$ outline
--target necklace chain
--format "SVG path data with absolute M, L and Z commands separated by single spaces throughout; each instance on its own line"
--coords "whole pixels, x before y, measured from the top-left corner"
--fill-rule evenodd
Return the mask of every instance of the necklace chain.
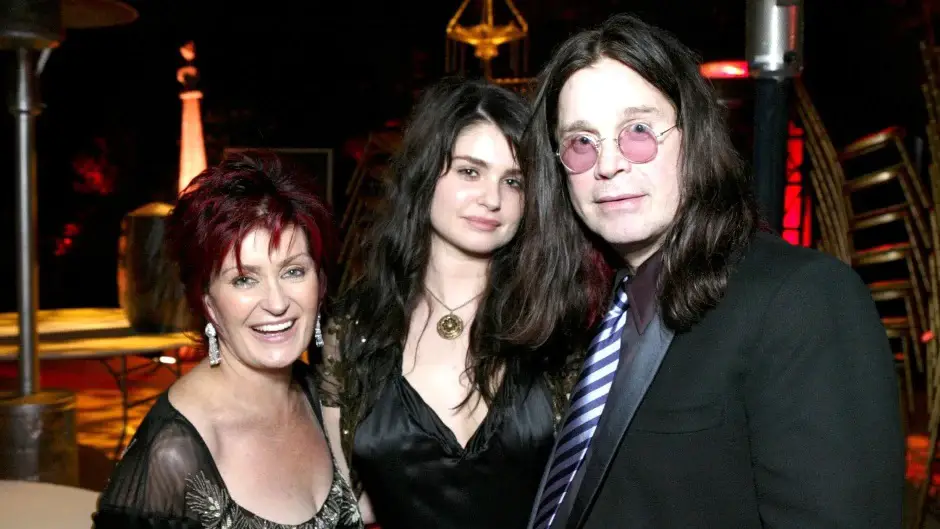
M 482 292 L 474 296 L 467 301 L 460 305 L 455 308 L 452 308 L 448 306 L 428 288 L 426 290 L 432 297 L 435 300 L 442 306 L 451 313 L 453 313 L 458 310 L 466 306 L 476 299 L 482 295 Z

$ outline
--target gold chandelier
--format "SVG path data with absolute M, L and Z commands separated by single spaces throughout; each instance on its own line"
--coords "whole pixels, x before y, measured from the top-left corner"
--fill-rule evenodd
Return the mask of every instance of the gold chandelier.
M 475 50 L 474 55 L 483 61 L 484 70 L 487 77 L 491 77 L 490 61 L 498 55 L 498 49 L 501 45 L 525 39 L 528 35 L 528 24 L 511 0 L 503 0 L 514 18 L 504 25 L 496 25 L 494 20 L 493 5 L 493 0 L 483 0 L 483 12 L 480 23 L 470 26 L 461 25 L 459 21 L 470 3 L 470 0 L 463 0 L 456 13 L 450 20 L 446 29 L 447 38 L 454 41 L 472 46 Z

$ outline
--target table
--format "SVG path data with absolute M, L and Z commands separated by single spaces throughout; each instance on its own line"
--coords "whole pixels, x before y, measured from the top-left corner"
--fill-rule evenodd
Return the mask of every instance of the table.
M 53 484 L 21 481 L 0 481 L 0 529 L 89 529 L 92 524 L 91 516 L 95 511 L 99 494 L 90 490 Z
M 138 334 L 131 328 L 123 310 L 119 308 L 79 308 L 75 309 L 40 310 L 37 316 L 37 326 L 39 334 L 39 360 L 64 360 L 91 359 L 100 361 L 112 376 L 121 393 L 123 426 L 121 435 L 114 452 L 114 460 L 118 458 L 125 442 L 129 409 L 153 401 L 155 396 L 131 402 L 129 398 L 128 376 L 141 367 L 128 370 L 127 357 L 177 349 L 196 344 L 191 336 L 185 333 Z M 18 313 L 0 313 L 0 362 L 15 362 L 19 355 L 18 330 Z M 174 370 L 175 376 L 180 377 L 180 364 L 178 356 L 174 365 L 157 364 L 158 368 L 162 366 Z M 120 358 L 120 370 L 115 370 L 106 360 Z

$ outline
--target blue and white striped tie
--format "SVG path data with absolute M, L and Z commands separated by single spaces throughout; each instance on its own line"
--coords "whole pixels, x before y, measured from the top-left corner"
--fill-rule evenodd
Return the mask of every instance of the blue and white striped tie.
M 628 278 L 624 278 L 616 290 L 612 304 L 601 324 L 601 329 L 591 343 L 577 383 L 572 391 L 568 415 L 556 442 L 544 488 L 539 501 L 533 529 L 546 529 L 550 526 L 570 484 L 584 458 L 605 406 L 619 363 L 621 347 L 621 338 L 627 317 L 628 296 L 626 290 Z

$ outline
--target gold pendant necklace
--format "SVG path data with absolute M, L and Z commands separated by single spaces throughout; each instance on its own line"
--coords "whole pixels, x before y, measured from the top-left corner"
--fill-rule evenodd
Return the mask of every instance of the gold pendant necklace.
M 479 297 L 482 293 L 478 294 L 466 302 L 455 308 L 450 308 L 445 304 L 432 292 L 426 288 L 426 291 L 443 307 L 450 312 L 438 320 L 436 327 L 438 334 L 443 338 L 449 340 L 453 340 L 459 337 L 462 333 L 465 325 L 462 319 L 453 312 L 460 309 L 467 305 Z

